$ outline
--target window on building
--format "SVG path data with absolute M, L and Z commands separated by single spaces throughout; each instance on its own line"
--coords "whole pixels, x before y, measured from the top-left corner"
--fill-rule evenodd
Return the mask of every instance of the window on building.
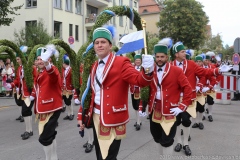
M 97 15 L 98 13 L 98 8 L 88 5 L 87 6 L 87 11 L 88 17 L 91 13 L 92 15 L 95 14 Z
M 66 3 L 65 8 L 66 11 L 72 12 L 72 0 L 65 0 Z
M 37 37 L 35 36 L 37 35 L 33 34 L 32 30 L 33 32 L 33 28 L 31 28 L 37 26 L 37 21 L 35 20 L 32 21 L 25 21 L 25 32 L 26 36 L 25 34 L 26 40 L 27 41 L 28 41 Z
M 134 7 L 138 8 L 137 7 L 137 1 L 134 1 Z
M 77 25 L 75 25 L 75 40 L 78 41 L 79 41 L 79 26 Z
M 119 6 L 122 6 L 123 5 L 123 1 L 121 0 L 119 0 Z
M 62 7 L 61 0 L 54 0 L 54 8 L 58 8 L 61 9 Z
M 144 9 L 142 13 L 147 13 L 148 12 L 147 9 Z
M 119 26 L 122 26 L 123 28 L 123 17 L 121 15 L 119 18 Z
M 27 27 L 36 26 L 37 24 L 37 20 L 32 20 L 34 21 L 25 21 L 25 26 Z
M 62 38 L 62 22 L 54 21 L 54 37 L 61 38 Z
M 26 6 L 29 7 L 37 7 L 37 0 L 26 0 Z
M 69 24 L 69 36 L 73 36 L 73 25 L 71 24 Z
M 82 11 L 82 0 L 75 0 L 75 6 L 76 12 L 75 13 L 79 14 L 83 14 L 81 13 Z
M 129 7 L 132 8 L 133 4 L 132 0 L 129 0 Z

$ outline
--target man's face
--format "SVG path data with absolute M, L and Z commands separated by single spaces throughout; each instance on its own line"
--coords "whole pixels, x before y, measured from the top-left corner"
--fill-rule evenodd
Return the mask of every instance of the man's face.
M 16 60 L 19 65 L 22 65 L 22 62 L 20 57 L 16 57 Z
M 155 63 L 160 67 L 161 67 L 165 65 L 165 64 L 168 60 L 168 56 L 166 54 L 162 53 L 156 53 L 155 56 L 155 60 L 156 58 Z
M 8 57 L 6 60 L 6 63 L 11 63 L 10 59 Z
M 136 59 L 134 62 L 136 66 L 140 66 L 142 62 L 141 63 L 141 59 Z
M 207 59 L 206 58 L 203 62 L 203 63 L 206 67 L 209 63 L 209 60 Z
M 94 42 L 94 49 L 98 57 L 101 59 L 105 58 L 111 51 L 112 45 L 107 39 L 103 38 L 97 38 Z
M 44 64 L 43 59 L 42 61 L 41 56 L 38 56 L 37 59 L 37 64 L 40 69 L 43 69 L 45 67 Z
M 65 69 L 69 66 L 64 63 L 63 64 L 63 68 L 65 68 Z
M 182 61 L 186 59 L 186 51 L 184 50 L 180 50 L 182 51 L 177 52 L 175 55 L 177 59 L 178 60 Z
M 202 66 L 203 64 L 203 62 L 199 60 L 197 60 L 196 63 L 198 66 Z

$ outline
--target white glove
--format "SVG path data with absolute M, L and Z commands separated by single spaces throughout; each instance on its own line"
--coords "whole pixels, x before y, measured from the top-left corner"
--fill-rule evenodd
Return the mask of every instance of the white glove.
M 204 93 L 208 91 L 209 90 L 211 89 L 208 87 L 203 87 L 202 92 L 204 92 Z
M 32 96 L 30 96 L 30 100 L 33 101 L 35 98 Z
M 6 83 L 6 87 L 10 89 L 12 88 L 11 84 L 10 83 Z
M 173 108 L 170 109 L 170 113 L 171 113 L 176 116 L 180 113 L 184 112 L 183 111 L 177 107 Z
M 233 68 L 232 66 L 225 65 L 221 65 L 223 66 L 219 67 L 219 71 L 222 72 L 227 72 Z
M 142 66 L 146 72 L 146 69 L 149 69 L 149 73 L 153 72 L 154 68 L 154 60 L 152 56 L 150 55 L 142 55 Z
M 41 59 L 45 62 L 47 62 L 49 58 L 53 55 L 53 53 L 51 49 L 47 49 L 46 52 L 42 53 L 41 55 Z
M 215 84 L 213 88 L 214 88 L 215 91 L 218 87 L 219 86 Z
M 20 88 L 16 87 L 16 92 L 19 93 L 19 89 Z
M 76 105 L 80 105 L 80 101 L 78 99 L 74 99 L 74 101 Z
M 200 87 L 198 86 L 196 86 L 196 91 L 197 93 L 200 89 Z

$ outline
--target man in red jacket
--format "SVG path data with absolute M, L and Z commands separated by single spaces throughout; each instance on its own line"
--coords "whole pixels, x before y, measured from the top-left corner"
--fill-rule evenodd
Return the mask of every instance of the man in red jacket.
M 71 104 L 72 99 L 73 95 L 73 88 L 74 90 L 72 83 L 72 68 L 70 66 L 70 60 L 67 54 L 66 53 L 63 57 L 63 61 L 62 76 L 62 95 L 65 104 L 68 111 L 68 112 L 67 116 L 62 119 L 67 120 L 73 120 L 74 116 L 73 111 L 73 106 Z
M 150 97 L 149 101 L 150 115 L 150 130 L 152 135 L 155 142 L 158 143 L 159 151 L 161 155 L 172 155 L 173 149 L 174 138 L 176 133 L 177 125 L 176 120 L 176 116 L 183 112 L 187 110 L 188 106 L 192 103 L 191 99 L 192 95 L 192 90 L 187 78 L 184 74 L 180 68 L 171 65 L 168 61 L 168 48 L 171 47 L 171 39 L 167 38 L 162 40 L 154 46 L 154 51 L 156 60 L 156 66 L 154 70 L 154 78 L 150 85 Z M 181 92 L 183 92 L 183 98 L 180 104 L 179 102 Z
M 90 72 L 92 94 L 91 103 L 88 110 L 89 119 L 93 120 L 94 140 L 97 160 L 116 160 L 120 147 L 121 141 L 126 135 L 126 124 L 129 120 L 128 105 L 128 98 L 129 84 L 138 85 L 136 86 L 143 87 L 149 85 L 152 79 L 152 76 L 148 74 L 145 74 L 145 70 L 148 69 L 150 74 L 153 72 L 154 61 L 152 55 L 144 55 L 142 59 L 142 64 L 143 70 L 140 72 L 135 69 L 130 62 L 128 58 L 120 56 L 115 56 L 111 51 L 113 41 L 114 33 L 110 31 L 114 28 L 101 27 L 94 30 L 93 35 L 93 46 L 96 53 L 98 57 L 98 59 L 93 65 Z M 78 121 L 81 130 L 85 127 L 82 123 L 82 119 L 81 114 L 78 114 Z
M 37 54 L 38 66 L 40 70 L 38 75 L 34 83 L 34 88 L 32 93 L 30 97 L 31 101 L 35 99 L 35 111 L 36 115 L 39 119 L 39 141 L 43 146 L 46 157 L 47 160 L 57 160 L 56 145 L 56 140 L 55 138 L 57 133 L 56 128 L 58 119 L 60 115 L 62 108 L 61 83 L 61 79 L 60 74 L 57 68 L 50 63 L 51 57 L 55 51 L 53 47 L 48 47 L 46 48 L 38 48 Z
M 21 104 L 21 108 L 22 108 L 21 112 L 24 119 L 26 130 L 23 134 L 21 134 L 22 139 L 25 140 L 29 138 L 29 137 L 33 135 L 32 124 L 32 109 L 34 102 L 35 101 L 30 101 L 30 99 L 31 89 L 28 88 L 26 82 L 24 75 L 24 69 L 23 67 L 21 57 L 20 59 L 19 54 L 16 54 L 16 60 L 19 65 L 18 70 L 17 68 L 16 76 L 15 80 L 11 83 L 10 88 L 16 88 L 16 92 L 17 92 L 16 96 L 15 97 L 15 102 L 16 100 L 17 104 Z M 36 69 L 33 66 L 33 71 L 32 73 L 34 80 L 37 73 Z M 18 96 L 17 95 L 20 95 L 20 97 Z

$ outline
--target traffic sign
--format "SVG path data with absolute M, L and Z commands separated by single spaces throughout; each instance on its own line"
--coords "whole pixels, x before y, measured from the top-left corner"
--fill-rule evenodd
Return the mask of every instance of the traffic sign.
M 239 37 L 235 39 L 234 42 L 234 52 L 236 53 L 240 53 L 240 38 Z
M 74 43 L 74 39 L 71 35 L 68 39 L 68 41 L 71 45 L 72 44 Z
M 236 54 L 233 54 L 232 61 L 234 64 L 234 65 L 238 65 L 240 60 L 239 54 L 238 53 L 234 53 Z

